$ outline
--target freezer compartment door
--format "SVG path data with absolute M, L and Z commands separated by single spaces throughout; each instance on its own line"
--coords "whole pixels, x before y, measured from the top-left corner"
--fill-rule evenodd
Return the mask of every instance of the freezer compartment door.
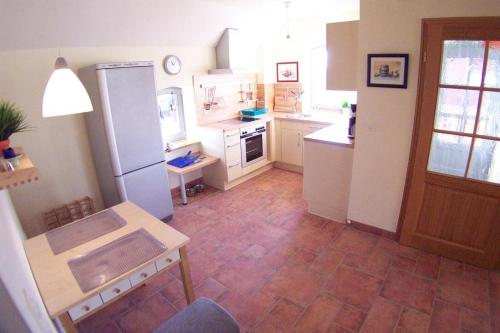
M 116 178 L 118 187 L 122 201 L 129 200 L 142 208 L 157 218 L 162 219 L 169 217 L 173 214 L 173 208 L 168 176 L 166 169 L 165 164 L 161 162 L 142 169 L 137 170 Z
M 102 98 L 103 114 L 105 121 L 108 141 L 110 145 L 114 172 L 115 177 L 138 169 L 165 160 L 161 134 L 159 113 L 156 95 L 156 89 L 154 71 L 154 67 L 132 67 L 128 68 L 117 68 L 98 71 Z

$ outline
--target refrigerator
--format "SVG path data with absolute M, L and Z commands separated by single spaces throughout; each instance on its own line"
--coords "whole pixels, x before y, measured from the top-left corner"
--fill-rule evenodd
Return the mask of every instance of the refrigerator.
M 95 111 L 86 113 L 86 124 L 96 172 L 105 206 L 109 207 L 128 200 L 138 205 L 157 218 L 167 221 L 174 215 L 168 175 L 165 165 L 165 158 L 161 133 L 159 111 L 156 94 L 156 88 L 153 62 L 129 62 L 125 63 L 97 64 L 79 70 L 80 78 L 89 93 Z

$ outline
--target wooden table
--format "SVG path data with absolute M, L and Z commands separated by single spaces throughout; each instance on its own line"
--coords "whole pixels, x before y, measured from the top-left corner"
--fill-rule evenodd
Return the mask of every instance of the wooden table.
M 60 254 L 54 255 L 45 234 L 40 235 L 25 241 L 26 254 L 39 290 L 48 312 L 50 316 L 68 332 L 76 332 L 74 324 L 90 315 L 142 285 L 155 276 L 160 260 L 167 259 L 169 264 L 164 264 L 164 269 L 171 268 L 180 259 L 180 267 L 185 294 L 188 304 L 194 301 L 194 296 L 189 267 L 186 245 L 190 239 L 185 235 L 152 216 L 142 209 L 130 202 L 125 202 L 113 207 L 113 210 L 127 221 L 126 225 L 109 233 Z M 68 265 L 68 260 L 105 245 L 142 227 L 167 247 L 167 251 L 120 276 L 111 280 L 88 292 L 83 292 Z M 144 277 L 141 283 L 135 285 L 130 281 L 139 274 Z M 70 316 L 75 310 L 87 312 L 75 319 Z M 117 293 L 112 299 L 105 301 L 105 294 L 113 291 Z M 114 287 L 128 282 L 132 285 L 127 289 Z M 102 305 L 93 306 L 92 300 L 102 301 Z M 154 267 L 154 272 L 147 271 L 151 274 L 140 273 Z
M 172 172 L 178 175 L 179 177 L 180 189 L 182 202 L 184 205 L 187 204 L 187 199 L 186 192 L 184 175 L 188 173 L 202 168 L 215 163 L 219 160 L 217 157 L 206 155 L 200 155 L 201 161 L 197 163 L 192 164 L 183 168 L 179 168 L 172 165 L 166 164 L 167 170 Z

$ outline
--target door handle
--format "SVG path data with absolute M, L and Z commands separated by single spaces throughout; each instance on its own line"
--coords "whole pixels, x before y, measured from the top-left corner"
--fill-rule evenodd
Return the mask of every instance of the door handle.
M 227 148 L 230 148 L 240 145 L 240 143 L 234 143 L 236 144 L 228 145 L 227 144 Z
M 238 163 L 231 165 L 227 166 L 230 168 L 236 167 L 236 166 L 240 165 L 239 161 Z
M 300 147 L 300 141 L 301 133 L 299 133 L 301 132 L 297 133 L 297 146 Z

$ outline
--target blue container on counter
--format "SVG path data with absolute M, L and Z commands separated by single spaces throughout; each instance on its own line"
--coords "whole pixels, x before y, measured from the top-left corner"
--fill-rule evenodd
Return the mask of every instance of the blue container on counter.
M 250 108 L 246 109 L 240 110 L 241 115 L 248 117 L 253 117 L 266 114 L 267 112 L 267 108 Z

